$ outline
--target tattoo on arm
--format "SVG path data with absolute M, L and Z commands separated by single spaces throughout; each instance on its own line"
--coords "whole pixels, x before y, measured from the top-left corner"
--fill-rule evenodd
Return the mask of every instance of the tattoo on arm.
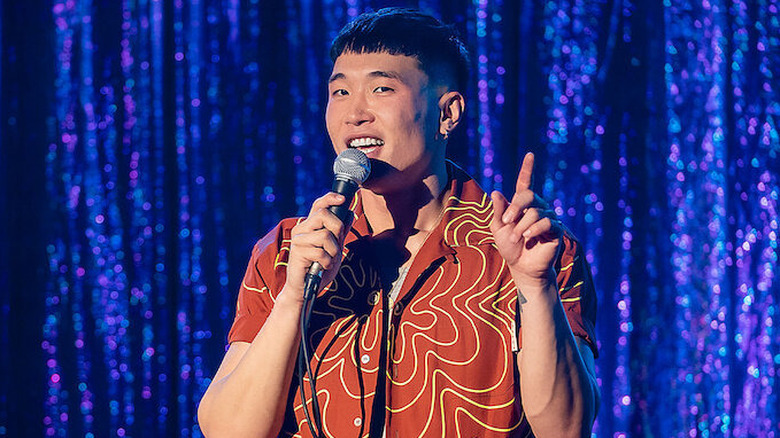
M 523 304 L 527 303 L 527 300 L 519 289 L 518 290 L 518 311 L 521 315 L 522 314 Z

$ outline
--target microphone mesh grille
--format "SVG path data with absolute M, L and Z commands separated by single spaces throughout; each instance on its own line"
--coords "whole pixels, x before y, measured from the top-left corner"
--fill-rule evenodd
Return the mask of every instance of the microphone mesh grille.
M 335 175 L 348 178 L 361 185 L 367 178 L 370 172 L 370 162 L 366 155 L 362 152 L 356 149 L 347 149 L 340 153 L 334 162 L 333 169 Z

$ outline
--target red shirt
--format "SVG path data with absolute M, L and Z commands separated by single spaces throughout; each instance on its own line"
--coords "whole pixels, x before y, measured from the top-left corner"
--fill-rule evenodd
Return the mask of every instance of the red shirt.
M 517 291 L 511 276 L 495 246 L 489 227 L 493 209 L 489 197 L 461 170 L 451 166 L 451 192 L 440 223 L 420 248 L 394 303 L 388 297 L 389 288 L 382 285 L 378 268 L 382 255 L 372 252 L 370 227 L 364 216 L 358 194 L 353 227 L 345 242 L 345 256 L 336 279 L 317 297 L 310 327 L 310 341 L 316 352 L 310 364 L 316 375 L 317 394 L 326 435 L 339 438 L 368 436 L 374 411 L 382 413 L 382 405 L 372 406 L 383 391 L 386 437 L 447 436 L 501 436 L 524 437 L 531 434 L 521 404 L 515 354 L 521 346 L 520 326 L 516 311 Z M 285 281 L 291 229 L 300 219 L 286 219 L 256 244 L 239 294 L 236 317 L 228 341 L 251 342 L 264 323 Z M 582 249 L 569 233 L 563 235 L 563 248 L 555 265 L 561 298 L 572 332 L 595 349 L 594 326 L 597 300 Z M 310 436 L 293 377 L 285 423 L 280 435 Z

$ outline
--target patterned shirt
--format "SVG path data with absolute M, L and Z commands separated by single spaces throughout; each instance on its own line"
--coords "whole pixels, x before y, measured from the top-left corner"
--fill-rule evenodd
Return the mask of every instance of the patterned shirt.
M 516 353 L 522 347 L 520 321 L 517 311 L 517 289 L 488 227 L 493 213 L 491 201 L 474 180 L 454 165 L 450 165 L 451 190 L 440 222 L 420 248 L 394 300 L 388 297 L 391 286 L 381 284 L 382 255 L 372 250 L 372 232 L 362 212 L 359 193 L 354 207 L 355 221 L 345 242 L 343 262 L 335 280 L 317 296 L 309 330 L 309 340 L 315 351 L 310 365 L 316 377 L 317 395 L 326 436 L 338 438 L 376 436 L 384 430 L 387 437 L 445 436 L 516 437 L 532 436 L 520 399 Z M 256 244 L 239 294 L 236 316 L 228 341 L 251 342 L 265 322 L 284 284 L 292 227 L 302 219 L 286 219 Z M 581 247 L 567 231 L 562 238 L 563 248 L 555 265 L 561 300 L 573 333 L 584 340 L 596 354 L 594 332 L 596 300 L 589 269 Z M 285 422 L 280 436 L 310 436 L 294 376 L 291 385 Z

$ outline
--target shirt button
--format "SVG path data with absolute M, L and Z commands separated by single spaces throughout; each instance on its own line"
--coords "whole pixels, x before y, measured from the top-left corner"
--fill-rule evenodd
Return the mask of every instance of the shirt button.
M 396 304 L 393 309 L 393 314 L 397 316 L 398 316 L 402 313 L 403 307 L 403 305 L 399 303 L 400 304 Z
M 364 364 L 368 364 L 370 360 L 370 359 L 369 355 L 365 354 L 361 357 L 361 362 Z
M 379 299 L 380 295 L 378 291 L 374 291 L 369 294 L 368 299 L 368 303 L 371 305 L 376 305 L 379 301 Z
M 362 419 L 360 417 L 356 417 L 353 422 L 353 424 L 357 427 L 361 426 L 362 422 Z

